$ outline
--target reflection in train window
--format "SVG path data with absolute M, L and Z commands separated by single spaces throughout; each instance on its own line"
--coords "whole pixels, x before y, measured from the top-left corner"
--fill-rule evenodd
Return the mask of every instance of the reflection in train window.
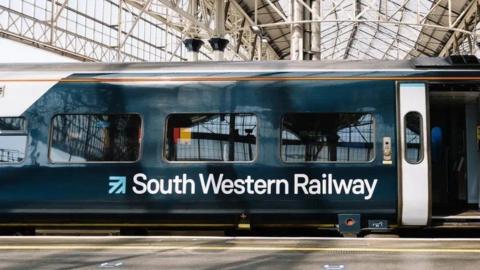
M 165 146 L 165 156 L 168 161 L 210 161 L 215 162 L 238 161 L 251 161 L 255 159 L 256 153 L 257 118 L 254 114 L 232 113 L 226 114 L 174 114 L 169 116 L 167 120 L 167 128 Z
M 421 115 L 417 112 L 410 112 L 405 115 L 405 144 L 406 142 L 405 151 L 405 158 L 407 162 L 414 164 L 421 162 L 423 158 L 423 153 L 422 148 L 423 150 L 422 129 L 421 127 L 422 123 L 422 119 Z
M 374 120 L 372 115 L 368 113 L 291 113 L 285 115 L 282 122 L 281 145 L 281 155 L 283 160 L 287 162 L 367 162 L 373 160 L 374 156 Z
M 27 144 L 26 122 L 24 118 L 20 117 L 0 117 L 0 163 L 15 163 L 22 162 L 25 158 L 25 152 Z
M 441 127 L 436 126 L 431 129 L 431 155 L 432 163 L 438 163 L 442 162 L 443 152 L 443 131 Z
M 56 115 L 52 120 L 51 141 L 49 155 L 52 162 L 71 162 L 73 163 L 84 162 L 123 161 L 136 161 L 139 157 L 141 137 L 141 119 L 139 115 L 133 114 L 111 115 L 90 114 L 74 115 Z

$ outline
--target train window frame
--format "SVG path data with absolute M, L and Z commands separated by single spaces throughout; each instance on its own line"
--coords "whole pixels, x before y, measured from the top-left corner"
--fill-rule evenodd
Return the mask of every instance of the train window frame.
M 144 125 L 144 119 L 142 114 L 137 112 L 125 112 L 105 113 L 101 113 L 89 112 L 87 113 L 57 113 L 53 115 L 50 119 L 48 147 L 47 156 L 48 154 L 48 162 L 52 164 L 60 164 L 64 165 L 71 164 L 69 165 L 88 164 L 131 164 L 138 163 L 142 160 L 143 154 L 144 136 L 145 138 Z M 130 161 L 79 161 L 69 162 L 59 161 L 55 161 L 51 159 L 51 155 L 53 132 L 53 119 L 60 115 L 110 115 L 108 116 L 117 115 L 135 115 L 139 117 L 140 121 L 140 126 L 141 136 L 139 136 L 139 150 L 138 155 L 136 160 Z
M 163 136 L 162 151 L 161 155 L 164 162 L 174 164 L 252 164 L 257 162 L 259 157 L 259 148 L 260 140 L 259 131 L 261 125 L 257 113 L 249 112 L 175 112 L 173 113 L 169 113 L 165 118 Z M 181 161 L 169 160 L 166 155 L 166 148 L 168 137 L 168 120 L 174 115 L 202 114 L 250 114 L 256 118 L 257 130 L 255 139 L 255 148 L 256 154 L 254 159 L 246 161 Z
M 403 131 L 404 141 L 404 145 L 402 145 L 403 149 L 403 159 L 409 164 L 415 165 L 420 164 L 422 163 L 425 157 L 424 152 L 425 146 L 424 133 L 424 129 L 423 125 L 424 121 L 423 116 L 419 111 L 411 110 L 406 113 L 403 117 L 403 123 L 404 127 L 402 133 Z M 407 149 L 408 151 L 407 144 L 407 122 L 406 124 L 407 119 L 406 118 L 409 113 L 415 113 L 420 116 L 420 122 L 419 120 L 420 130 L 420 135 L 419 133 L 420 141 L 420 147 L 419 152 L 421 155 L 419 160 L 415 162 L 411 162 L 407 157 Z
M 23 116 L 1 116 L 0 118 L 19 118 L 24 120 L 24 127 L 23 132 L 16 131 L 3 133 L 4 132 L 0 132 L 0 137 L 5 136 L 24 136 L 26 137 L 24 151 L 24 157 L 21 161 L 17 162 L 0 162 L 0 166 L 4 166 L 21 165 L 26 162 L 27 156 L 27 152 L 30 139 L 29 133 L 28 130 L 28 120 Z
M 376 116 L 374 111 L 362 112 L 347 112 L 343 111 L 339 112 L 327 112 L 323 111 L 311 112 L 302 112 L 297 111 L 293 112 L 288 112 L 281 115 L 280 119 L 279 142 L 279 146 L 278 150 L 279 156 L 280 161 L 285 164 L 371 164 L 375 162 L 377 157 L 377 140 L 376 142 L 377 137 Z M 372 129 L 373 137 L 372 141 L 373 147 L 373 154 L 371 159 L 367 161 L 287 161 L 283 159 L 282 152 L 282 134 L 284 125 L 283 122 L 286 115 L 291 114 L 320 114 L 323 113 L 337 113 L 342 114 L 342 113 L 346 114 L 351 113 L 361 113 L 370 114 L 372 117 Z

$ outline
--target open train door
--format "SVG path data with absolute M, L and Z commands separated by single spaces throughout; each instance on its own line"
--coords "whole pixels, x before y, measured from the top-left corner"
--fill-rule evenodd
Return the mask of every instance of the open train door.
M 428 142 L 427 93 L 426 84 L 422 83 L 399 83 L 398 98 L 398 113 L 400 146 L 398 151 L 399 155 L 399 182 L 399 224 L 409 226 L 420 226 L 429 224 L 430 214 L 430 182 L 429 165 Z

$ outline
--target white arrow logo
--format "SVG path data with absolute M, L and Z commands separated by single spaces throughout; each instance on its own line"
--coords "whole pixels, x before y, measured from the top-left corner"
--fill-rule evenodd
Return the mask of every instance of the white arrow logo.
M 124 176 L 110 176 L 109 179 L 109 194 L 125 194 L 126 192 L 126 177 Z

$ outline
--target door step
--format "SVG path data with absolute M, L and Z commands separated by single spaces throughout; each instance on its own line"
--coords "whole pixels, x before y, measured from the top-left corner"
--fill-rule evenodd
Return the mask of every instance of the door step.
M 480 228 L 480 215 L 472 215 L 460 214 L 458 215 L 436 215 L 432 216 L 432 226 L 436 227 L 447 228 Z
M 457 220 L 460 221 L 471 221 L 478 220 L 480 223 L 480 215 L 465 215 L 461 214 L 459 215 L 445 215 L 447 216 L 441 215 L 436 215 L 432 216 L 432 220 L 453 221 Z
M 431 228 L 444 229 L 480 229 L 480 222 L 444 222 L 440 223 L 436 222 L 432 222 Z

